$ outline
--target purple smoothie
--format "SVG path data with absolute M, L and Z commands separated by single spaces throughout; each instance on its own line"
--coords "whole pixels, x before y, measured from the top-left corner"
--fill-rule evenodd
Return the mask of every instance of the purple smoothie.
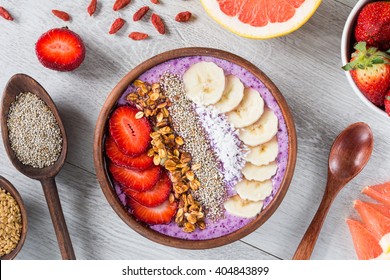
M 272 177 L 273 187 L 273 191 L 271 195 L 265 199 L 263 210 L 267 207 L 280 187 L 285 174 L 288 157 L 288 137 L 286 124 L 281 112 L 280 108 L 272 95 L 262 82 L 255 77 L 252 73 L 241 67 L 228 61 L 212 57 L 204 56 L 193 56 L 170 60 L 152 68 L 141 75 L 139 79 L 151 84 L 159 81 L 161 76 L 166 72 L 182 76 L 191 65 L 201 61 L 206 61 L 213 62 L 225 70 L 225 75 L 236 75 L 246 87 L 250 87 L 258 91 L 264 100 L 265 104 L 276 114 L 279 122 L 279 130 L 277 134 L 279 149 L 279 153 L 276 161 L 278 165 L 277 173 Z M 235 217 L 225 212 L 225 217 L 216 222 L 213 222 L 206 219 L 207 228 L 203 230 L 197 230 L 189 234 L 184 232 L 173 222 L 166 225 L 157 225 L 151 226 L 152 229 L 163 234 L 181 239 L 194 240 L 202 240 L 215 238 L 226 235 L 235 231 L 250 223 L 254 219 L 250 219 Z M 130 86 L 119 99 L 118 105 L 122 105 L 127 104 L 126 97 L 128 94 L 134 91 L 134 87 Z M 123 204 L 126 205 L 126 197 L 122 192 L 119 185 L 115 184 L 115 188 L 118 195 Z

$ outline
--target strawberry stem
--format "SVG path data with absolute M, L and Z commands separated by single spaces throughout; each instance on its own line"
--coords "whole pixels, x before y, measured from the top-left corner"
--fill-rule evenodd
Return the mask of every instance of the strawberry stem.
M 359 42 L 353 47 L 356 51 L 352 54 L 351 59 L 349 63 L 342 67 L 343 70 L 347 71 L 361 69 L 365 69 L 372 66 L 376 64 L 390 64 L 389 59 L 390 61 L 390 49 L 388 52 L 384 52 L 378 51 L 378 49 L 374 47 L 367 47 L 366 42 Z

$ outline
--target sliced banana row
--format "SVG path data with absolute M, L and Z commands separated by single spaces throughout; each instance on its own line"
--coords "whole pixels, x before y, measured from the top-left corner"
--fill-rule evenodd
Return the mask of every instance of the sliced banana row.
M 257 166 L 247 162 L 242 171 L 244 178 L 235 187 L 237 195 L 229 198 L 224 204 L 226 211 L 232 215 L 240 217 L 249 218 L 255 217 L 257 215 L 261 212 L 263 205 L 263 201 L 272 194 L 273 186 L 271 179 L 276 173 L 277 169 L 277 163 L 274 161 L 266 165 Z
M 198 105 L 212 105 L 217 109 L 219 113 L 224 113 L 232 125 L 239 130 L 238 136 L 243 143 L 249 146 L 249 152 L 246 156 L 246 164 L 242 170 L 243 178 L 235 187 L 237 195 L 229 198 L 224 204 L 226 211 L 233 215 L 246 218 L 254 217 L 261 212 L 263 206 L 263 202 L 272 192 L 273 187 L 271 179 L 276 173 L 277 169 L 276 159 L 278 154 L 278 142 L 276 136 L 278 129 L 278 120 L 274 112 L 266 106 L 259 92 L 251 88 L 245 88 L 240 79 L 233 75 L 225 77 L 223 69 L 211 62 L 200 62 L 193 65 L 187 70 L 183 76 L 184 85 L 187 97 Z

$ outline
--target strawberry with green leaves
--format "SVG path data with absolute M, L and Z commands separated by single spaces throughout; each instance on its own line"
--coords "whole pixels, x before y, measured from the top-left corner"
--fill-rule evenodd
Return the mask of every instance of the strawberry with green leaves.
M 379 51 L 374 47 L 367 47 L 365 42 L 360 42 L 355 45 L 355 51 L 352 55 L 351 61 L 343 67 L 343 70 L 350 71 L 353 79 L 358 87 L 367 98 L 374 104 L 381 107 L 384 105 L 386 95 L 390 89 L 390 56 L 388 53 Z

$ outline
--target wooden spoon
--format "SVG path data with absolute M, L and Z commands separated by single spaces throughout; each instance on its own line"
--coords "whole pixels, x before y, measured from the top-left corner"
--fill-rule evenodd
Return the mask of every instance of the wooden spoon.
M 48 206 L 58 242 L 61 253 L 63 259 L 75 259 L 75 255 L 64 217 L 59 197 L 55 180 L 55 176 L 59 173 L 65 161 L 67 154 L 67 139 L 65 129 L 57 109 L 53 101 L 43 87 L 36 81 L 32 78 L 24 74 L 15 74 L 8 82 L 3 94 L 1 110 L 1 123 L 2 135 L 5 149 L 11 161 L 15 168 L 25 175 L 33 179 L 39 180 L 41 182 Z M 11 105 L 15 100 L 18 95 L 23 92 L 29 92 L 33 93 L 42 99 L 51 110 L 56 119 L 62 134 L 63 141 L 61 154 L 56 162 L 52 166 L 41 168 L 35 168 L 25 165 L 19 161 L 10 145 L 9 138 L 9 133 L 7 125 L 8 114 Z
M 341 189 L 362 170 L 368 161 L 372 153 L 373 147 L 373 135 L 370 128 L 367 124 L 359 122 L 351 125 L 341 132 L 334 142 L 330 151 L 328 167 L 328 179 L 324 195 L 318 210 L 301 241 L 293 257 L 294 260 L 305 260 L 310 258 L 328 211 L 333 201 Z

